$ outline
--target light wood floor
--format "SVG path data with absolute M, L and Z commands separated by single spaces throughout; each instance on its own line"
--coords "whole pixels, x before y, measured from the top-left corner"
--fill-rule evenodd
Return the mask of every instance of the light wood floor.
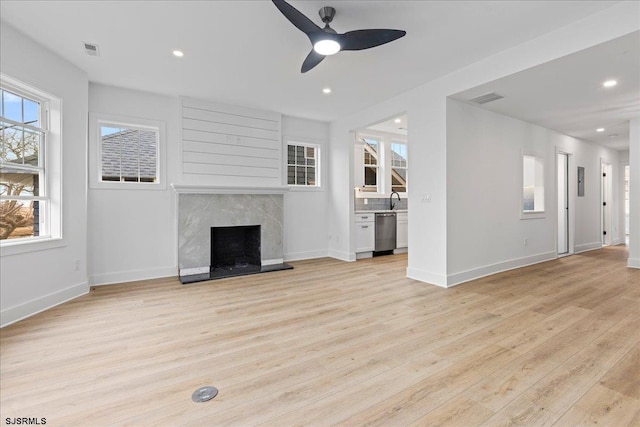
M 347 263 L 326 259 L 293 263 L 294 270 L 181 286 L 175 278 L 93 288 L 90 294 L 1 330 L 1 419 L 17 417 L 46 417 L 47 426 L 309 425 L 462 426 L 487 425 L 640 426 L 640 271 L 625 268 L 625 247 L 610 247 L 492 276 L 445 290 L 405 278 L 406 256 L 398 255 Z M 221 391 L 217 399 L 204 403 L 192 403 L 191 392 L 202 385 L 214 385 Z

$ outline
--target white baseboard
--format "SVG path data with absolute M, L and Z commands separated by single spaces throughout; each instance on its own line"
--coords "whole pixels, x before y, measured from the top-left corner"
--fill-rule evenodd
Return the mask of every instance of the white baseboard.
M 290 261 L 294 261 L 312 259 L 323 258 L 328 257 L 328 253 L 325 249 L 324 251 L 310 251 L 290 253 L 284 255 L 285 262 Z
M 67 288 L 32 300 L 0 311 L 0 327 L 4 327 L 41 312 L 86 294 L 89 292 L 89 286 L 87 281 Z
M 501 272 L 510 270 L 555 259 L 557 258 L 556 252 L 549 252 L 505 261 L 472 269 L 456 273 L 450 274 L 447 277 L 447 287 L 450 287 L 483 277 Z
M 410 267 L 406 269 L 406 276 L 411 279 L 434 285 L 441 287 L 447 287 L 445 275 L 438 274 L 415 268 L 410 268 Z
M 640 258 L 628 258 L 627 262 L 627 266 L 630 268 L 633 268 L 640 269 Z
M 340 260 L 348 262 L 352 262 L 356 260 L 356 256 L 355 253 L 351 253 L 332 250 L 328 250 L 328 256 Z
M 99 274 L 89 276 L 89 282 L 91 286 L 107 285 L 135 281 L 169 277 L 174 277 L 178 275 L 178 268 L 174 266 L 172 267 L 166 267 L 150 269 L 124 271 L 111 273 Z
M 575 254 L 603 248 L 601 242 L 593 242 L 588 244 L 576 245 L 575 248 L 574 252 Z
M 282 264 L 284 263 L 284 259 L 282 258 L 278 258 L 280 259 L 273 259 L 265 260 L 261 260 L 261 264 L 262 266 L 271 265 Z

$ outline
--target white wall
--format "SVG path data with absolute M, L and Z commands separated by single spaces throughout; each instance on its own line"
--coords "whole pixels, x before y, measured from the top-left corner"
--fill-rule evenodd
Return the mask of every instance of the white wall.
M 321 189 L 300 189 L 292 188 L 284 197 L 284 257 L 286 261 L 323 257 L 328 256 L 327 245 L 327 238 L 328 188 L 330 179 L 328 172 L 329 148 L 328 144 L 329 134 L 329 123 L 287 116 L 282 116 L 283 149 L 285 154 L 287 141 L 319 144 L 321 151 Z
M 87 180 L 86 171 L 86 153 L 88 81 L 85 73 L 3 22 L 0 26 L 0 61 L 2 73 L 62 99 L 62 183 L 62 243 L 57 247 L 15 254 L 3 249 L 0 259 L 0 302 L 1 318 L 0 322 L 3 326 L 67 300 L 88 292 L 87 275 L 87 249 L 86 238 L 87 220 L 86 197 Z M 75 271 L 75 262 L 79 261 L 79 270 Z
M 102 189 L 90 188 L 88 198 L 89 226 L 88 230 L 89 256 L 89 279 L 91 284 L 105 284 L 177 275 L 177 223 L 174 191 L 167 185 L 162 189 Z M 166 165 L 167 183 L 174 182 L 178 172 L 179 162 L 179 123 L 178 98 L 91 83 L 89 87 L 89 112 L 161 121 L 166 124 Z M 96 142 L 90 139 L 89 143 Z
M 601 247 L 600 229 L 600 159 L 606 159 L 614 167 L 614 176 L 618 168 L 617 151 L 566 136 L 550 130 L 450 99 L 447 106 L 447 252 L 448 286 L 503 270 L 555 258 L 557 254 L 557 209 L 556 150 L 570 154 L 570 228 L 574 231 L 572 242 L 576 252 Z M 543 156 L 545 184 L 545 218 L 521 219 L 522 173 L 522 152 L 536 152 Z M 576 196 L 577 178 L 576 165 L 585 167 L 586 192 L 584 197 Z M 617 229 L 617 215 L 612 226 Z
M 418 280 L 447 287 L 447 208 L 446 97 L 459 92 L 624 35 L 640 29 L 638 19 L 639 5 L 634 2 L 623 2 L 550 33 L 497 54 L 403 94 L 331 123 L 331 179 L 329 241 L 330 254 L 340 259 L 352 259 L 354 250 L 351 207 L 353 202 L 352 155 L 353 136 L 350 132 L 402 112 L 407 111 L 409 126 L 409 138 L 412 142 L 409 163 L 409 250 L 407 275 Z M 423 195 L 431 195 L 431 202 L 423 202 Z
M 629 250 L 628 267 L 640 268 L 640 117 L 630 121 L 630 148 L 629 153 L 630 175 L 630 204 L 629 235 Z

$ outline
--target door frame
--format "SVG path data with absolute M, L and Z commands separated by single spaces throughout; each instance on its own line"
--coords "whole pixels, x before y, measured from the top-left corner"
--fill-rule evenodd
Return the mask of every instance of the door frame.
M 574 213 L 575 199 L 571 196 L 577 192 L 577 176 L 573 177 L 571 173 L 573 158 L 572 153 L 556 148 L 556 166 L 555 170 L 556 176 L 556 236 L 556 253 L 557 257 L 562 257 L 574 254 Z M 567 222 L 566 226 L 567 252 L 559 253 L 559 235 L 558 218 L 561 208 L 558 202 L 558 194 L 560 185 L 559 166 L 559 155 L 566 156 L 567 168 L 566 179 L 566 200 L 567 206 L 565 210 L 567 210 Z

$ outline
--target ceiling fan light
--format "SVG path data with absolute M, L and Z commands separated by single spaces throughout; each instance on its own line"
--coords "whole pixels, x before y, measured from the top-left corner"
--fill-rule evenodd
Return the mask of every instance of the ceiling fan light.
M 339 43 L 334 40 L 330 39 L 324 39 L 319 41 L 314 44 L 314 51 L 318 53 L 325 56 L 332 55 L 340 51 L 341 47 Z

